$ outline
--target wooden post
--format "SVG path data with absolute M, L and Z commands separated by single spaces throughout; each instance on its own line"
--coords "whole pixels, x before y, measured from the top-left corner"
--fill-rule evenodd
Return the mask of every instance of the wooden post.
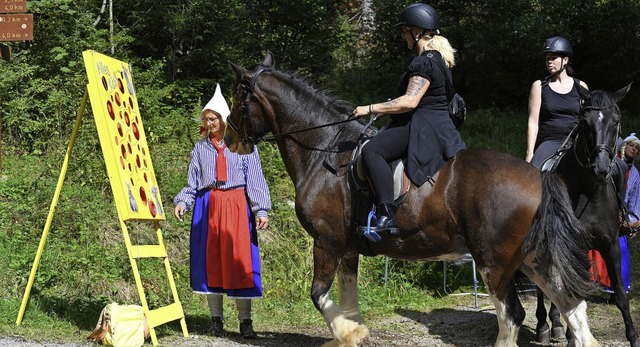
M 2 171 L 2 133 L 2 109 L 0 106 L 0 174 Z

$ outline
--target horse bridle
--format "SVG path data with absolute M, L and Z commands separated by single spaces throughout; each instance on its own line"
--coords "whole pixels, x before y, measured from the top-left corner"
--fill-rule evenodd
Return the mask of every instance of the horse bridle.
M 248 84 L 245 83 L 244 78 L 241 78 L 240 86 L 244 89 L 247 93 L 242 105 L 242 116 L 237 126 L 230 117 L 227 119 L 227 123 L 230 128 L 243 137 L 243 142 L 246 143 L 255 144 L 261 140 L 255 141 L 252 137 L 247 135 L 246 130 L 243 135 L 240 132 L 240 127 L 243 123 L 245 119 L 249 118 L 249 104 L 252 96 L 255 90 L 257 79 L 261 73 L 266 71 L 270 71 L 273 69 L 270 67 L 260 65 L 256 71 Z
M 227 120 L 228 126 L 243 138 L 243 142 L 246 143 L 256 144 L 263 140 L 271 140 L 282 136 L 316 129 L 320 128 L 344 123 L 357 120 L 357 118 L 351 116 L 345 120 L 338 121 L 320 125 L 286 132 L 277 134 L 267 137 L 262 137 L 254 139 L 246 134 L 246 130 L 242 135 L 240 129 L 245 119 L 249 118 L 249 104 L 252 96 L 255 91 L 255 88 L 258 76 L 263 72 L 274 70 L 270 67 L 260 65 L 247 85 L 243 77 L 241 80 L 240 85 L 247 93 L 242 105 L 242 117 L 237 125 L 232 121 L 230 117 Z M 373 116 L 367 127 L 367 128 L 372 124 L 375 119 Z
M 585 168 L 590 168 L 592 164 L 592 159 L 598 154 L 603 151 L 606 151 L 611 159 L 611 163 L 609 165 L 609 171 L 610 173 L 615 162 L 615 143 L 611 148 L 605 144 L 598 144 L 590 149 L 586 141 L 583 141 L 585 150 L 588 154 L 586 164 L 581 160 L 576 152 L 576 146 L 574 146 L 574 155 L 577 162 L 580 167 Z M 583 115 L 589 110 L 601 111 L 607 109 L 614 108 L 617 106 L 596 107 L 598 106 L 582 106 L 581 111 L 580 120 L 577 127 L 585 127 L 585 121 Z M 620 133 L 621 128 L 620 124 L 618 124 L 615 138 L 617 139 Z M 580 135 L 582 131 L 578 131 L 576 136 L 576 140 Z

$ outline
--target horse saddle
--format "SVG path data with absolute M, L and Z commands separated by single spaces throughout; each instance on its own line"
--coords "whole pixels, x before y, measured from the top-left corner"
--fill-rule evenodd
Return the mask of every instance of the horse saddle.
M 349 171 L 351 177 L 351 181 L 359 191 L 368 191 L 370 188 L 367 178 L 367 173 L 361 158 L 361 152 L 365 145 L 370 141 L 369 137 L 359 141 L 357 146 L 352 153 L 352 165 Z M 404 170 L 406 159 L 400 159 L 390 163 L 394 179 L 394 201 L 396 205 L 400 205 L 406 196 L 411 185 L 409 179 Z
M 557 151 L 550 157 L 544 160 L 541 166 L 540 170 L 544 172 L 544 171 L 557 172 L 557 167 L 560 161 L 567 151 L 573 144 L 574 138 L 569 134 L 563 143 Z

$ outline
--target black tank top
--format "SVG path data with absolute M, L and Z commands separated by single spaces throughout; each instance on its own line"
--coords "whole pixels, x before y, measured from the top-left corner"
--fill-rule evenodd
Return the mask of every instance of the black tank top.
M 536 148 L 541 142 L 551 139 L 564 139 L 571 131 L 577 123 L 580 109 L 580 96 L 578 90 L 579 80 L 574 79 L 574 83 L 572 88 L 569 93 L 564 94 L 560 94 L 554 91 L 548 84 L 543 82 L 541 99 L 542 99 L 539 117 L 539 127 L 536 144 Z

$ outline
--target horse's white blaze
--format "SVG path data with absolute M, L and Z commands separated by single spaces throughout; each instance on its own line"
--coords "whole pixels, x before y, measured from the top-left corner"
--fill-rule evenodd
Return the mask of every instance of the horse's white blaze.
M 508 316 L 507 312 L 506 305 L 500 301 L 493 295 L 490 294 L 489 296 L 493 303 L 496 309 L 496 313 L 498 322 L 499 332 L 494 347 L 517 347 L 517 339 L 519 328 Z

